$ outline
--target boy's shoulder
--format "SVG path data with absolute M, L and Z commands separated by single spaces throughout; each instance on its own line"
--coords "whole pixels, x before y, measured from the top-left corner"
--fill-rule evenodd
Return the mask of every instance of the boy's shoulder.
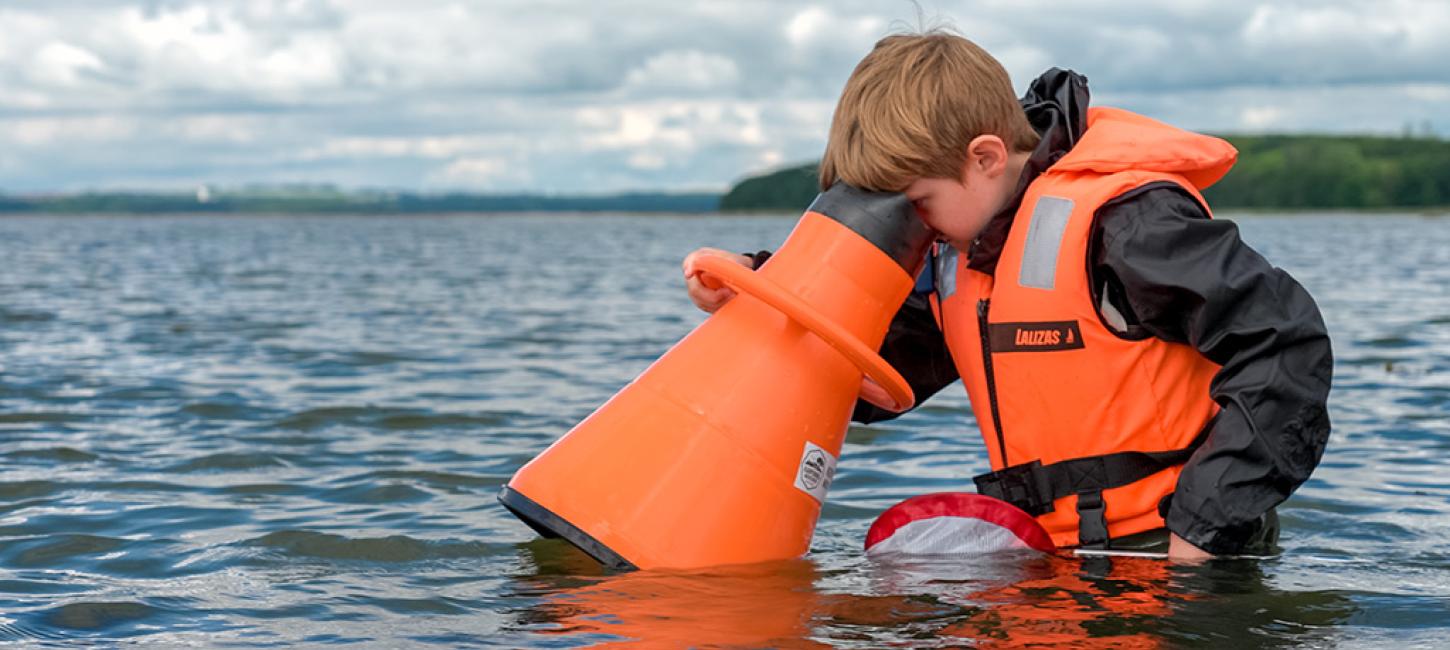
M 1090 270 L 1095 301 L 1106 321 L 1112 321 L 1109 311 L 1121 314 L 1123 322 L 1111 323 L 1119 333 L 1130 337 L 1150 335 L 1175 340 L 1186 340 L 1185 315 L 1206 307 L 1219 308 L 1224 301 L 1250 299 L 1230 288 L 1255 284 L 1272 274 L 1273 267 L 1241 239 L 1237 225 L 1231 220 L 1213 217 L 1199 199 L 1174 182 L 1146 184 L 1107 203 L 1099 212 L 1091 233 Z

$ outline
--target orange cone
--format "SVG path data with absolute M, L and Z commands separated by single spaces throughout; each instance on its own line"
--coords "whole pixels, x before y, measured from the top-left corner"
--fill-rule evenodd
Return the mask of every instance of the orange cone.
M 839 184 L 819 196 L 775 255 L 756 272 L 722 258 L 699 256 L 687 273 L 699 273 L 707 285 L 729 284 L 738 294 L 584 421 L 523 467 L 501 491 L 499 501 L 541 534 L 565 538 L 601 562 L 619 568 L 691 568 L 794 558 L 806 553 L 864 375 L 880 386 L 898 411 L 910 407 L 914 399 L 905 380 L 875 353 L 893 316 L 908 294 L 932 236 L 901 195 L 865 192 Z

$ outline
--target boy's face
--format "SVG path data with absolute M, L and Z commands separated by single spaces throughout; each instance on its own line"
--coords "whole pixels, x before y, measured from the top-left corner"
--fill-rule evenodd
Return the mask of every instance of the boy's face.
M 954 179 L 929 178 L 916 180 L 904 192 L 912 203 L 919 218 L 955 248 L 964 253 L 968 251 L 972 242 L 997 212 L 1001 202 L 991 187 L 983 187 L 983 183 L 964 184 Z
M 972 142 L 959 179 L 939 178 L 920 178 L 911 183 L 903 192 L 915 208 L 919 218 L 955 248 L 964 253 L 969 251 L 971 243 L 1008 200 L 1015 189 L 1026 154 L 1009 155 L 1003 142 L 997 136 L 981 136 Z

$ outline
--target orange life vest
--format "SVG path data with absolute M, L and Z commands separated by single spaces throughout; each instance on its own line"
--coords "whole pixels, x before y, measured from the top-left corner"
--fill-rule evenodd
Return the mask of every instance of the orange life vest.
M 1088 127 L 1078 144 L 1028 186 L 992 275 L 970 269 L 965 255 L 939 249 L 934 307 L 989 450 L 994 482 L 1005 478 L 1010 485 L 993 488 L 1008 495 L 1034 491 L 1041 501 L 1035 513 L 1059 546 L 1091 544 L 1164 526 L 1158 503 L 1174 490 L 1183 461 L 1217 409 L 1208 388 L 1219 367 L 1188 346 L 1155 338 L 1127 339 L 1105 325 L 1089 283 L 1089 239 L 1096 213 L 1106 202 L 1150 183 L 1171 182 L 1203 201 L 1198 191 L 1221 178 L 1233 164 L 1237 153 L 1226 141 L 1184 131 L 1120 109 L 1094 108 L 1088 112 Z M 1122 467 L 1140 470 L 1124 485 Z M 1057 467 L 1053 486 L 1040 470 Z

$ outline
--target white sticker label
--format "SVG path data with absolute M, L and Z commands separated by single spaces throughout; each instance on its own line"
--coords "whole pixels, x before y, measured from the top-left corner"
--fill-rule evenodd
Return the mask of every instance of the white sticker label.
M 795 482 L 795 487 L 810 495 L 819 502 L 824 502 L 827 493 L 833 480 L 837 459 L 824 449 L 806 440 Z

